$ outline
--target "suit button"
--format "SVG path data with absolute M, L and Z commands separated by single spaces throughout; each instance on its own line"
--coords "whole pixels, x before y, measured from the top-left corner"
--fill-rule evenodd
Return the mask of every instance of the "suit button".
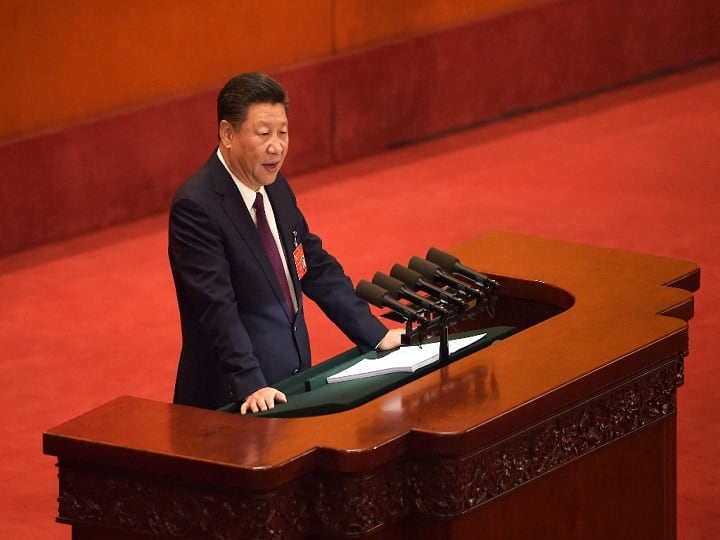
M 299 368 L 297 368 L 293 370 L 292 375 L 296 375 L 295 374 L 299 373 Z

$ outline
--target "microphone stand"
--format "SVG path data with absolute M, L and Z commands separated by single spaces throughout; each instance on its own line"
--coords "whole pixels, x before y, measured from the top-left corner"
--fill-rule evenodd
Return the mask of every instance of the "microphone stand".
M 449 328 L 469 319 L 475 318 L 480 312 L 485 312 L 493 319 L 495 314 L 495 305 L 499 296 L 499 283 L 493 281 L 493 286 L 471 295 L 460 290 L 455 292 L 466 299 L 465 304 L 461 306 L 455 305 L 451 306 L 452 311 L 448 310 L 439 315 L 425 308 L 421 308 L 416 311 L 424 316 L 414 328 L 412 320 L 405 318 L 406 330 L 400 341 L 404 345 L 421 345 L 425 340 L 434 336 L 439 336 L 439 366 L 444 366 L 450 364 L 449 343 Z
M 441 328 L 440 333 L 439 356 L 439 365 L 442 366 L 448 365 L 450 361 L 449 354 L 449 325 L 445 324 Z
M 476 300 L 473 306 L 466 304 L 465 309 L 460 309 L 453 313 L 432 318 L 431 313 L 426 317 L 425 322 L 420 322 L 414 328 L 412 321 L 406 319 L 406 333 L 400 338 L 403 345 L 421 345 L 425 340 L 434 336 L 439 336 L 439 366 L 444 366 L 450 364 L 449 343 L 449 328 L 458 324 L 463 321 L 474 317 L 480 312 L 485 311 L 490 314 L 488 298 L 483 297 Z M 417 310 L 424 313 L 426 310 Z

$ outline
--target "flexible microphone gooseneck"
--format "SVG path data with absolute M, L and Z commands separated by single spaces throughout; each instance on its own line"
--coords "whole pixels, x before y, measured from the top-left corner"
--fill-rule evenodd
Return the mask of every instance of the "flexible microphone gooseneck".
M 472 285 L 458 279 L 443 270 L 437 265 L 429 261 L 413 255 L 408 266 L 418 272 L 426 278 L 439 281 L 448 285 L 456 289 L 463 294 L 474 297 L 480 297 L 484 295 L 483 291 Z
M 433 297 L 436 297 L 465 309 L 466 305 L 466 301 L 452 292 L 437 286 L 431 281 L 424 278 L 420 273 L 398 264 L 395 264 L 391 270 L 391 276 L 405 283 L 412 291 L 421 290 L 428 293 Z
M 427 251 L 426 259 L 437 265 L 447 272 L 455 273 L 461 275 L 470 279 L 485 287 L 499 288 L 500 284 L 495 280 L 466 266 L 462 265 L 457 257 L 433 247 Z
M 446 315 L 451 312 L 445 307 L 424 296 L 418 294 L 409 288 L 400 280 L 392 277 L 378 271 L 374 276 L 372 282 L 387 291 L 394 299 L 404 298 L 412 303 L 425 309 L 442 315 Z
M 405 305 L 391 297 L 387 290 L 365 280 L 360 280 L 356 288 L 356 295 L 373 305 L 383 308 L 386 307 L 401 315 L 404 319 L 421 323 L 428 323 L 429 319 L 417 310 Z

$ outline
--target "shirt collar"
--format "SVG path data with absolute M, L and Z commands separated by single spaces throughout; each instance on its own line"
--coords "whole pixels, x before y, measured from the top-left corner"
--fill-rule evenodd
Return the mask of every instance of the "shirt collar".
M 218 146 L 216 151 L 216 155 L 226 170 L 233 180 L 237 187 L 249 212 L 253 215 L 253 207 L 256 197 L 256 193 L 260 192 L 264 198 L 267 198 L 264 185 L 262 187 L 256 192 L 250 188 L 237 178 L 229 168 L 226 163 L 222 154 Z

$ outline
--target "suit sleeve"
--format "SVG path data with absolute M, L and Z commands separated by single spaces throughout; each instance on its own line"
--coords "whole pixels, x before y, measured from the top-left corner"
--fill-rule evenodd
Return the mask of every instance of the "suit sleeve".
M 182 321 L 183 326 L 190 325 L 196 328 L 188 330 L 199 332 L 202 340 L 210 345 L 214 357 L 202 360 L 208 362 L 218 362 L 216 368 L 221 376 L 226 379 L 230 396 L 239 401 L 255 390 L 267 385 L 256 358 L 253 354 L 250 338 L 239 316 L 224 247 L 223 238 L 218 226 L 202 207 L 191 199 L 180 198 L 175 200 L 170 213 L 169 236 L 169 256 L 180 302 L 186 304 L 180 315 L 192 320 Z
M 310 232 L 302 213 L 298 210 L 300 226 L 304 234 L 302 242 L 308 270 L 302 281 L 302 290 L 311 299 L 316 302 L 325 314 L 340 328 L 342 332 L 364 352 L 374 349 L 386 334 L 387 329 L 371 312 L 367 303 L 356 295 L 354 286 L 338 261 L 324 249 L 320 238 Z

